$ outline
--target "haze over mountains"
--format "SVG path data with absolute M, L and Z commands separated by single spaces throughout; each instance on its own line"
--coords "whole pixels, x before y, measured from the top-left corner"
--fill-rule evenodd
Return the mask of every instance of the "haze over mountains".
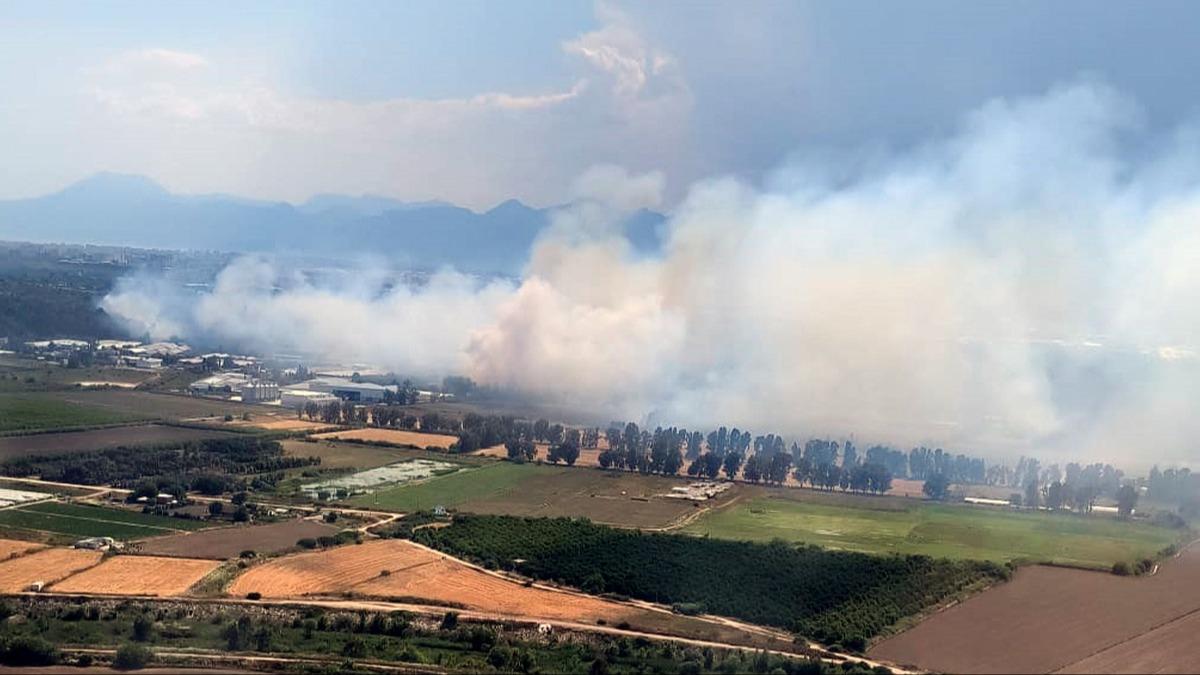
M 160 248 L 331 255 L 379 254 L 399 264 L 428 269 L 448 265 L 467 271 L 512 274 L 519 272 L 538 233 L 546 226 L 552 209 L 537 209 L 511 199 L 481 214 L 440 200 L 410 203 L 379 196 L 318 195 L 299 205 L 250 199 L 227 195 L 176 195 L 145 176 L 100 173 L 44 197 L 0 201 L 0 239 L 47 242 L 85 243 Z M 626 235 L 637 251 L 648 253 L 658 250 L 663 215 L 643 209 L 626 222 Z

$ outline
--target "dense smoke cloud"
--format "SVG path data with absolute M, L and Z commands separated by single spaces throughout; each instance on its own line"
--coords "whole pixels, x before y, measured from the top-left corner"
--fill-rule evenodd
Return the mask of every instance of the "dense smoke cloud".
M 724 178 L 695 185 L 669 219 L 662 256 L 640 259 L 619 235 L 619 220 L 634 209 L 658 206 L 663 177 L 600 167 L 577 180 L 575 199 L 536 243 L 521 281 L 486 283 L 446 270 L 421 289 L 387 288 L 374 276 L 341 285 L 313 285 L 264 260 L 243 258 L 222 272 L 212 292 L 190 302 L 146 278 L 127 279 L 103 304 L 108 311 L 157 336 L 204 336 L 256 349 L 317 351 L 332 358 L 375 362 L 408 373 L 466 373 L 477 380 L 621 418 L 703 427 L 719 423 L 794 434 L 855 434 L 864 441 L 924 442 L 980 451 L 1062 454 L 1110 459 L 1189 459 L 1200 424 L 1186 409 L 1200 391 L 1194 351 L 1200 319 L 1200 137 L 1184 129 L 1159 151 L 1139 132 L 1137 106 L 1102 85 L 1085 82 L 1030 99 L 993 101 L 967 117 L 956 134 L 894 157 L 877 154 L 852 170 L 798 162 L 775 175 L 765 190 Z

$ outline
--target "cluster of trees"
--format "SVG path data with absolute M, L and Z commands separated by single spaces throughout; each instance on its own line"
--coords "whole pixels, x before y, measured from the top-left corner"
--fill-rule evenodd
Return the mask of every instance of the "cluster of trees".
M 37 475 L 46 480 L 93 485 L 109 485 L 122 488 L 133 488 L 144 479 L 156 479 L 169 485 L 190 486 L 194 480 L 209 481 L 220 475 L 270 474 L 288 469 L 320 464 L 320 458 L 286 457 L 278 442 L 253 436 L 231 436 L 162 445 L 123 446 L 95 451 L 23 458 L 0 464 L 0 473 L 18 477 Z
M 629 470 L 647 474 L 677 475 L 683 467 L 684 456 L 682 449 L 691 436 L 686 430 L 672 427 L 666 429 L 656 428 L 653 433 L 640 429 L 637 424 L 630 422 L 622 428 L 614 424 L 605 432 L 609 447 L 598 455 L 600 467 Z
M 1014 493 L 1013 500 L 1028 508 L 1046 507 L 1053 510 L 1068 509 L 1083 513 L 1090 513 L 1099 498 L 1106 497 L 1116 500 L 1120 517 L 1128 517 L 1132 512 L 1138 499 L 1138 492 L 1135 486 L 1124 480 L 1123 472 L 1109 464 L 1099 463 L 1084 465 L 1077 463 L 1068 463 L 1063 470 L 1056 463 L 1043 467 L 1037 459 L 1022 457 L 1018 463 L 1015 472 L 1020 478 L 1021 493 Z
M 1188 517 L 1200 516 L 1200 474 L 1193 474 L 1188 468 L 1160 470 L 1158 466 L 1153 466 L 1149 474 L 1146 486 L 1149 498 L 1159 503 L 1176 505 L 1183 514 Z
M 406 612 L 326 611 L 321 609 L 249 608 L 230 612 L 227 608 L 186 603 L 150 604 L 40 598 L 20 605 L 22 620 L 6 625 L 7 634 L 0 639 L 0 664 L 18 666 L 74 665 L 86 668 L 93 663 L 90 654 L 64 658 L 53 645 L 83 631 L 100 637 L 96 647 L 118 646 L 114 666 L 130 671 L 153 663 L 153 653 L 147 645 L 170 645 L 182 633 L 198 649 L 234 652 L 282 652 L 410 664 L 419 671 L 425 663 L 449 672 L 560 673 L 644 673 L 650 663 L 654 672 L 666 675 L 695 675 L 702 672 L 814 675 L 827 673 L 888 675 L 888 668 L 867 669 L 852 663 L 825 664 L 820 661 L 733 649 L 710 648 L 617 635 L 590 634 L 586 640 L 562 639 L 558 631 L 542 636 L 509 624 L 460 621 L 456 612 L 448 611 L 439 617 L 414 616 Z M 11 606 L 2 616 L 18 610 Z M 351 669 L 344 663 L 338 672 Z
M 901 619 L 920 612 L 987 576 L 1004 577 L 1006 569 L 991 563 L 937 560 L 922 556 L 877 556 L 776 543 L 764 544 L 638 532 L 596 525 L 581 519 L 528 519 L 505 516 L 458 516 L 449 528 L 424 528 L 412 534 L 417 541 L 474 560 L 486 566 L 515 569 L 534 578 L 559 580 L 595 592 L 609 592 L 655 602 L 696 606 L 716 614 L 794 630 L 813 639 L 861 650 L 869 639 Z

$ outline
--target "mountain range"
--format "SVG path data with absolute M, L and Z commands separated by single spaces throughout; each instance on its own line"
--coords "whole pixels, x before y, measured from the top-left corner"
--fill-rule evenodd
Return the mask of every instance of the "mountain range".
M 481 213 L 441 201 L 405 202 L 378 196 L 317 195 L 300 205 L 243 198 L 230 195 L 183 195 L 173 194 L 146 176 L 100 173 L 43 197 L 0 201 L 0 240 L 99 244 L 170 249 L 287 253 L 328 256 L 382 255 L 401 265 L 427 269 L 447 265 L 471 272 L 513 274 L 520 270 L 538 233 L 548 224 L 551 209 L 534 208 L 512 199 Z M 633 214 L 625 224 L 625 232 L 636 251 L 649 254 L 658 250 L 664 215 L 644 210 Z

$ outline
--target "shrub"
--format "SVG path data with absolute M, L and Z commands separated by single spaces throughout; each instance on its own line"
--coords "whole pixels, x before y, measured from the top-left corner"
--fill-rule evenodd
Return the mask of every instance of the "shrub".
M 152 619 L 147 614 L 143 614 L 135 618 L 132 627 L 132 639 L 138 642 L 146 642 L 152 640 L 154 624 Z
M 1129 564 L 1124 561 L 1119 561 L 1114 563 L 1111 570 L 1113 574 L 1120 576 L 1128 576 L 1131 572 Z
M 261 600 L 262 596 L 261 592 L 254 591 L 250 592 L 246 595 L 246 599 L 254 601 Z
M 125 644 L 118 648 L 113 663 L 114 668 L 125 670 L 131 670 L 143 668 L 151 662 L 153 656 L 151 651 L 147 648 L 141 645 L 135 644 Z
M 301 538 L 296 542 L 297 546 L 307 549 L 315 549 L 317 546 L 317 540 L 312 538 Z
M 58 663 L 60 656 L 54 645 L 42 638 L 34 637 L 19 636 L 0 644 L 0 663 L 10 666 L 49 666 Z
M 257 555 L 256 551 L 250 549 L 242 551 L 238 556 L 243 559 L 251 559 L 256 557 Z

